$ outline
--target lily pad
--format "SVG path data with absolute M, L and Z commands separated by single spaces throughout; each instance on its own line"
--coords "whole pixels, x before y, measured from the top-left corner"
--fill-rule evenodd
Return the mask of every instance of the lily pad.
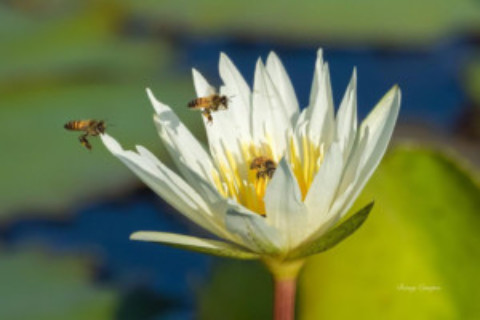
M 327 0 L 328 1 L 302 0 L 293 2 L 287 1 L 278 2 L 273 5 L 270 1 L 264 0 L 256 1 L 254 7 L 238 1 L 204 0 L 188 3 L 188 8 L 182 1 L 140 1 L 124 0 L 140 15 L 155 17 L 155 21 L 162 20 L 162 26 L 169 23 L 178 29 L 185 25 L 196 34 L 205 35 L 246 34 L 264 38 L 268 37 L 285 38 L 295 41 L 307 41 L 318 40 L 335 42 L 358 42 L 403 43 L 424 45 L 426 41 L 432 41 L 448 34 L 478 30 L 480 26 L 480 3 L 468 0 L 420 0 L 415 2 L 370 0 L 360 2 Z
M 165 65 L 171 55 L 170 50 L 164 41 L 132 37 L 125 32 L 119 32 L 126 22 L 122 8 L 94 2 L 90 2 L 73 10 L 66 10 L 61 14 L 45 17 L 38 17 L 10 8 L 0 7 L 0 17 L 5 16 L 9 13 L 14 17 L 0 22 L 0 47 L 0 60 L 7 62 L 0 65 L 0 91 L 22 91 L 26 86 L 33 87 L 50 83 L 69 83 L 81 81 L 91 83 L 111 80 L 136 81 L 143 79 L 152 74 L 155 69 Z
M 426 149 L 401 147 L 395 150 L 386 157 L 352 210 L 353 213 L 374 198 L 376 204 L 367 221 L 357 232 L 333 249 L 309 259 L 300 280 L 298 311 L 299 319 L 402 319 L 408 318 L 425 319 L 474 319 L 480 317 L 479 294 L 480 280 L 477 275 L 480 264 L 480 189 L 476 175 L 442 153 Z M 271 296 L 255 294 L 266 290 L 268 274 L 259 268 L 248 271 L 244 270 L 227 273 L 219 268 L 219 274 L 214 276 L 211 287 L 203 291 L 199 309 L 202 319 L 220 319 L 209 315 L 223 312 L 224 319 L 231 316 L 230 310 L 248 309 L 252 299 L 264 308 L 261 313 L 271 308 Z M 223 301 L 222 289 L 232 291 L 228 299 Z M 222 311 L 211 311 L 212 305 L 209 301 L 216 301 L 215 307 Z M 249 319 L 245 312 L 234 319 Z M 246 292 L 255 298 L 244 299 Z M 242 291 L 243 286 L 250 289 Z
M 87 260 L 69 257 L 52 257 L 42 253 L 31 251 L 27 251 L 19 253 L 2 253 L 0 267 L 0 315 L 0 319 L 19 320 L 29 319 L 44 320 L 62 320 L 66 319 L 73 320 L 97 320 L 112 319 L 117 308 L 118 298 L 116 292 L 91 283 L 91 266 Z

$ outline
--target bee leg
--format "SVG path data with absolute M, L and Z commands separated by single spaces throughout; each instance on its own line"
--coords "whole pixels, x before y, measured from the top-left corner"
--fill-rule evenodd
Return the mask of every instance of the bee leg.
M 209 124 L 212 124 L 213 119 L 211 114 L 208 110 L 204 110 L 203 112 L 202 110 L 202 115 L 206 118 Z
M 84 134 L 79 137 L 79 139 L 80 143 L 89 150 L 93 149 L 92 148 L 92 147 L 88 140 L 87 139 L 88 134 Z

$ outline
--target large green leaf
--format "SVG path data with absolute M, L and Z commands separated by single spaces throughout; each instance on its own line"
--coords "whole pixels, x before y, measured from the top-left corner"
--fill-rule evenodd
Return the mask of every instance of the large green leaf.
M 80 81 L 99 82 L 107 80 L 138 81 L 144 79 L 169 60 L 170 52 L 165 42 L 146 38 L 135 38 L 119 31 L 123 29 L 127 19 L 122 7 L 100 1 L 86 3 L 73 10 L 63 10 L 62 14 L 34 17 L 35 12 L 28 13 L 0 6 L 0 16 L 14 16 L 0 22 L 0 58 L 4 63 L 0 64 L 0 92 L 16 90 L 21 91 L 27 86 L 38 86 L 47 83 L 55 83 Z
M 26 251 L 21 253 L 3 253 L 0 257 L 0 319 L 17 320 L 33 319 L 38 320 L 98 320 L 113 319 L 116 312 L 118 301 L 118 295 L 111 290 L 91 283 L 91 266 L 87 260 L 68 257 L 58 258 L 32 251 Z
M 480 279 L 477 275 L 480 264 L 480 188 L 472 174 L 443 154 L 425 149 L 398 148 L 387 156 L 357 202 L 360 205 L 375 198 L 376 204 L 369 221 L 352 236 L 333 249 L 309 259 L 300 281 L 298 310 L 300 319 L 475 319 L 480 317 L 479 293 Z M 271 296 L 255 294 L 271 284 L 257 279 L 268 279 L 267 273 L 258 268 L 246 272 L 246 267 L 242 270 L 214 276 L 212 287 L 202 292 L 207 295 L 201 301 L 200 308 L 202 319 L 220 319 L 209 315 L 223 312 L 225 319 L 230 317 L 229 311 L 248 309 L 252 299 L 265 308 L 264 313 L 271 308 Z M 239 282 L 256 297 L 245 299 L 241 294 L 230 296 L 227 302 L 219 293 L 227 288 L 233 292 L 238 290 Z M 216 306 L 222 310 L 212 312 L 207 301 L 217 301 Z M 236 316 L 236 319 L 249 319 L 245 313 Z
M 372 0 L 361 1 L 315 0 L 283 1 L 275 3 L 265 0 L 256 1 L 253 7 L 240 1 L 210 0 L 202 0 L 186 3 L 182 1 L 164 1 L 148 0 L 144 1 L 122 0 L 135 8 L 135 12 L 153 17 L 164 25 L 170 23 L 173 28 L 177 26 L 189 26 L 191 31 L 200 34 L 243 34 L 286 38 L 295 41 L 309 41 L 316 39 L 335 42 L 343 41 L 356 42 L 413 43 L 424 45 L 426 41 L 437 39 L 453 32 L 476 30 L 480 27 L 480 4 L 473 0 L 420 0 L 413 3 L 406 1 L 394 1 Z
M 189 34 L 218 35 L 256 34 L 260 36 L 290 39 L 294 41 L 311 41 L 315 39 L 334 42 L 361 42 L 403 43 L 424 45 L 426 41 L 431 41 L 456 32 L 474 32 L 480 30 L 480 4 L 474 0 L 420 0 L 413 3 L 406 1 L 365 0 L 361 2 L 349 0 L 315 0 L 283 1 L 272 5 L 271 1 L 265 0 L 256 1 L 253 7 L 240 1 L 228 0 L 201 0 L 188 2 L 171 0 L 147 0 L 57 1 L 49 5 L 41 5 L 42 1 L 35 0 L 36 6 L 16 5 L 17 11 L 22 9 L 32 14 L 37 11 L 51 12 L 47 19 L 74 10 L 81 12 L 85 7 L 98 16 L 103 16 L 103 26 L 118 26 L 118 21 L 125 18 L 138 22 L 140 27 L 149 28 L 154 32 L 161 30 L 168 34 L 175 34 L 179 30 Z M 0 11 L 0 26 L 7 30 L 13 25 L 19 27 L 13 31 L 26 31 L 30 26 L 22 16 L 12 10 L 5 12 Z M 14 37 L 15 33 L 5 37 Z

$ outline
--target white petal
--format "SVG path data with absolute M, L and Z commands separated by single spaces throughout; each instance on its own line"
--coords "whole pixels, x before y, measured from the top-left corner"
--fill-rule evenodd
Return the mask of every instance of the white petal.
M 256 259 L 259 257 L 257 254 L 253 253 L 234 245 L 225 242 L 182 235 L 172 233 L 148 231 L 141 231 L 133 233 L 130 237 L 131 240 L 135 240 L 161 243 L 167 245 L 174 247 L 220 256 L 241 259 Z
M 251 91 L 248 85 L 241 74 L 225 53 L 221 53 L 220 57 L 219 68 L 219 72 L 222 79 L 226 86 L 232 88 L 233 93 L 237 95 L 242 102 L 242 107 L 246 110 L 242 110 L 242 112 L 248 112 L 250 108 Z
M 283 103 L 264 66 L 259 58 L 256 66 L 254 84 L 252 119 L 252 124 L 253 138 L 257 145 L 264 143 L 268 144 L 272 148 L 277 161 L 283 157 L 287 142 L 287 133 L 291 128 L 291 124 L 283 106 Z
M 337 196 L 344 197 L 343 193 L 344 193 L 346 189 L 353 185 L 358 177 L 360 170 L 360 165 L 364 151 L 367 145 L 370 136 L 368 127 L 362 135 L 358 134 L 358 132 L 353 143 L 352 149 L 346 161 L 344 170 L 342 180 L 338 189 Z
M 314 72 L 311 89 L 310 95 L 309 106 L 313 106 L 314 105 L 317 98 L 319 86 L 319 84 L 324 63 L 323 58 L 323 51 L 324 50 L 320 49 L 317 52 L 317 59 L 316 59 Z
M 305 204 L 308 209 L 309 223 L 313 230 L 317 229 L 327 218 L 328 213 L 332 204 L 340 182 L 342 177 L 343 167 L 343 161 L 342 152 L 338 143 L 333 143 L 327 152 L 323 162 L 311 185 L 305 200 Z
M 327 147 L 334 138 L 335 128 L 333 106 L 332 91 L 330 81 L 329 69 L 327 64 L 322 64 L 323 60 L 321 55 L 321 51 L 319 51 L 319 56 L 316 63 L 315 69 L 314 83 L 312 86 L 311 98 L 313 99 L 308 109 L 308 114 L 309 124 L 308 133 L 311 141 L 316 141 L 320 146 L 323 142 Z
M 354 142 L 357 130 L 357 103 L 356 86 L 357 80 L 356 69 L 354 69 L 351 80 L 345 93 L 337 114 L 337 139 L 343 152 L 343 157 L 345 161 L 349 155 Z
M 203 198 L 182 179 L 157 159 L 158 163 L 152 163 L 150 156 L 146 157 L 131 151 L 123 150 L 119 143 L 113 138 L 106 134 L 101 135 L 102 141 L 112 154 L 120 159 L 126 165 L 146 184 L 177 210 L 196 223 L 207 230 L 219 236 L 225 237 L 226 233 L 222 225 L 223 223 L 222 218 L 213 213 Z
M 376 167 L 376 166 L 385 152 L 391 137 L 398 116 L 401 100 L 401 92 L 398 86 L 394 86 L 381 100 L 374 109 L 363 122 L 361 126 L 361 132 L 365 132 L 366 128 L 368 128 L 370 135 L 366 148 L 363 154 L 363 164 L 370 161 L 374 158 L 372 163 L 369 164 Z M 367 170 L 372 170 L 371 168 L 367 168 Z
M 192 69 L 192 73 L 197 97 L 205 97 L 215 93 L 214 87 L 210 85 L 204 77 L 196 69 Z
M 213 186 L 212 173 L 216 170 L 209 155 L 203 147 L 179 119 L 169 107 L 163 104 L 156 99 L 151 91 L 147 89 L 148 95 L 156 111 L 154 118 L 156 124 L 160 135 L 166 147 L 181 173 L 192 185 L 197 186 L 197 178 L 190 174 L 191 171 L 195 172 L 197 176 L 208 182 Z
M 279 93 L 286 111 L 288 117 L 293 124 L 296 120 L 299 114 L 299 107 L 298 102 L 293 86 L 287 73 L 282 63 L 278 57 L 274 52 L 271 52 L 267 58 L 266 67 L 269 74 L 276 88 Z
M 245 245 L 253 251 L 261 253 L 274 254 L 279 252 L 282 248 L 283 243 L 278 230 L 268 224 L 265 218 L 247 209 L 234 201 L 229 201 L 230 205 L 226 215 L 226 225 L 228 230 L 242 238 Z
M 196 180 L 196 185 L 201 187 L 197 190 L 202 197 L 209 205 L 212 210 L 213 214 L 217 214 L 225 211 L 225 205 L 219 202 L 224 202 L 223 196 L 221 196 L 216 188 L 212 186 L 200 177 L 193 171 L 190 171 L 189 174 L 194 176 Z M 139 155 L 146 159 L 150 160 L 151 164 L 152 164 L 160 170 L 162 171 L 165 166 L 160 160 L 147 149 L 137 144 L 136 148 Z M 223 216 L 219 218 L 223 220 Z M 217 210 L 213 210 L 214 207 Z
M 249 117 L 251 109 L 251 92 L 249 87 L 240 73 L 230 59 L 223 53 L 220 54 L 219 73 L 225 85 L 221 92 L 221 93 L 229 98 L 229 106 L 225 113 L 228 113 L 238 128 L 238 132 L 236 134 L 242 137 L 249 138 L 251 135 L 250 121 Z M 237 128 L 226 127 L 222 130 L 233 130 Z
M 302 201 L 301 192 L 296 179 L 290 167 L 285 158 L 280 161 L 272 179 L 269 183 L 267 187 L 264 199 L 266 211 L 266 217 L 268 224 L 276 228 L 280 233 L 285 242 L 285 248 L 291 248 L 297 245 L 304 237 L 307 225 L 307 214 L 306 207 Z
M 362 124 L 360 130 L 361 139 L 367 140 L 364 148 L 358 148 L 355 151 L 357 158 L 359 152 L 360 158 L 355 179 L 353 181 L 342 196 L 336 202 L 333 209 L 338 210 L 341 216 L 345 215 L 369 179 L 380 162 L 386 150 L 392 134 L 398 115 L 401 99 L 401 93 L 399 88 L 395 85 L 382 99 Z
M 211 155 L 214 156 L 214 160 L 223 165 L 228 164 L 228 158 L 224 151 L 224 146 L 229 146 L 228 150 L 237 162 L 242 159 L 242 151 L 240 141 L 250 141 L 250 130 L 245 130 L 239 118 L 233 110 L 237 108 L 237 103 L 241 100 L 231 98 L 229 102 L 229 109 L 216 112 L 212 115 L 213 121 L 210 122 L 203 117 Z M 197 70 L 193 69 L 193 77 L 196 90 L 198 97 L 202 97 L 212 94 L 215 90 Z M 222 86 L 220 94 L 229 96 L 229 93 Z M 241 116 L 248 120 L 249 114 Z M 241 174 L 242 178 L 245 176 Z

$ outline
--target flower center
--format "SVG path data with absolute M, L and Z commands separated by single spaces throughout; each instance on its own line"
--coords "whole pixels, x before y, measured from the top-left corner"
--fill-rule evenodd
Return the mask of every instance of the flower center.
M 225 148 L 221 154 L 214 156 L 218 168 L 213 173 L 213 179 L 217 188 L 223 197 L 233 199 L 252 211 L 265 216 L 265 205 L 263 200 L 268 184 L 272 178 L 279 160 L 275 156 L 270 146 L 266 144 L 259 146 L 246 144 L 241 147 L 242 155 L 235 155 Z M 301 143 L 297 143 L 292 136 L 289 142 L 286 152 L 286 156 L 299 185 L 303 200 L 306 195 L 315 175 L 318 171 L 323 159 L 323 148 L 316 146 L 306 138 L 301 139 Z

